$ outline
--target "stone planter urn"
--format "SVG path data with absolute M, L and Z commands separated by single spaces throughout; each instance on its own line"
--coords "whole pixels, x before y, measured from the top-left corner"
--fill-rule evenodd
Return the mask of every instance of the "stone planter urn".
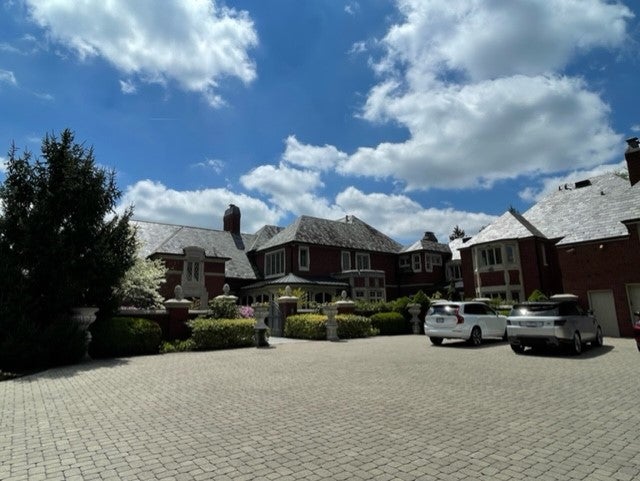
M 255 339 L 256 347 L 269 347 L 268 336 L 268 327 L 265 322 L 265 318 L 269 315 L 269 307 L 266 305 L 253 305 L 254 312 L 254 316 L 256 320 L 256 323 L 254 327 L 255 335 Z
M 88 352 L 88 347 L 91 341 L 91 334 L 88 328 L 96 319 L 96 314 L 99 309 L 95 307 L 76 307 L 72 309 L 71 317 L 72 321 L 76 322 L 80 329 L 85 333 L 86 339 L 84 359 L 86 360 L 90 359 Z
M 412 317 L 411 321 L 413 329 L 413 334 L 420 334 L 420 321 L 419 316 L 421 309 L 421 305 L 417 303 L 407 304 L 408 311 Z
M 326 330 L 327 341 L 339 341 L 338 333 L 337 332 L 338 326 L 336 316 L 338 312 L 338 308 L 334 305 L 328 305 L 323 308 L 323 314 L 327 315 Z

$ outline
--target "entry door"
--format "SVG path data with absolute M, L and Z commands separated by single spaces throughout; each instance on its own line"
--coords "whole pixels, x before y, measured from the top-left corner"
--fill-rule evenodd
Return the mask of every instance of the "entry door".
M 631 317 L 630 316 L 631 321 L 635 323 L 636 317 L 633 313 L 640 311 L 640 284 L 628 284 L 627 287 L 627 291 L 629 302 L 630 311 Z
M 589 291 L 588 293 L 590 308 L 594 313 L 602 329 L 605 336 L 614 337 L 619 337 L 620 335 L 613 294 L 612 290 L 604 290 L 600 291 Z

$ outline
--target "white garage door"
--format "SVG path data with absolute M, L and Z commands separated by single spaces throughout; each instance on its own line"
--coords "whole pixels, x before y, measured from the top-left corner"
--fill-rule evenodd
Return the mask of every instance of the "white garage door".
M 594 313 L 603 330 L 604 336 L 619 337 L 620 335 L 615 308 L 613 293 L 611 290 L 604 290 L 600 291 L 589 291 L 588 293 L 590 308 Z

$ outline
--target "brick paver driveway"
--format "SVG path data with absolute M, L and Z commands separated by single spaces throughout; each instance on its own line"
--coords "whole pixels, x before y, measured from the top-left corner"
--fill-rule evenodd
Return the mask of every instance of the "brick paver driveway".
M 606 339 L 604 348 L 587 351 L 582 357 L 515 355 L 504 342 L 473 349 L 456 343 L 433 348 L 423 336 L 400 336 L 332 343 L 324 342 L 288 343 L 269 348 L 163 355 L 97 362 L 53 370 L 0 384 L 0 480 L 30 479 L 189 479 L 241 480 L 264 479 L 446 480 L 467 479 L 567 479 L 630 480 L 640 477 L 640 354 L 630 339 Z

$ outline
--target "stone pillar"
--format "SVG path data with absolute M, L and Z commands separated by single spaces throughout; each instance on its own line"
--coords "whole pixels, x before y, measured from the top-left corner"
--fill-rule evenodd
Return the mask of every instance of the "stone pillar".
M 72 320 L 79 326 L 80 330 L 84 331 L 86 340 L 85 347 L 85 352 L 83 358 L 85 360 L 89 360 L 91 359 L 88 353 L 88 348 L 92 338 L 91 333 L 88 328 L 96 319 L 96 314 L 99 308 L 93 307 L 79 307 L 75 308 L 72 308 Z
M 338 310 L 335 305 L 328 305 L 323 308 L 324 315 L 327 315 L 326 332 L 327 340 L 332 341 L 339 341 L 337 330 L 338 326 L 337 324 L 336 317 Z
M 337 308 L 337 314 L 353 314 L 355 311 L 355 302 L 347 298 L 347 293 L 343 290 L 341 294 L 341 299 L 335 303 Z
M 408 311 L 412 317 L 411 321 L 413 329 L 413 334 L 420 334 L 420 322 L 419 315 L 421 311 L 421 306 L 417 303 L 412 303 L 407 305 Z
M 165 301 L 164 304 L 169 316 L 169 320 L 167 330 L 168 330 L 167 334 L 168 340 L 183 339 L 187 339 L 189 336 L 189 331 L 186 323 L 189 317 L 189 310 L 192 304 L 190 301 L 183 298 L 182 286 L 177 285 L 174 290 L 174 298 Z
M 269 347 L 268 336 L 268 327 L 265 322 L 265 318 L 269 315 L 269 307 L 266 305 L 253 305 L 254 314 L 256 321 L 254 328 L 255 334 L 255 339 L 256 347 Z
M 215 297 L 214 300 L 228 302 L 233 304 L 237 304 L 238 297 L 230 294 L 230 287 L 226 282 L 223 286 L 223 294 Z
M 272 334 L 275 336 L 283 337 L 287 317 L 291 315 L 297 314 L 297 305 L 299 298 L 291 295 L 291 290 L 290 286 L 286 286 L 285 291 L 285 295 L 278 298 L 277 300 L 281 316 L 280 322 L 278 326 L 272 326 Z

